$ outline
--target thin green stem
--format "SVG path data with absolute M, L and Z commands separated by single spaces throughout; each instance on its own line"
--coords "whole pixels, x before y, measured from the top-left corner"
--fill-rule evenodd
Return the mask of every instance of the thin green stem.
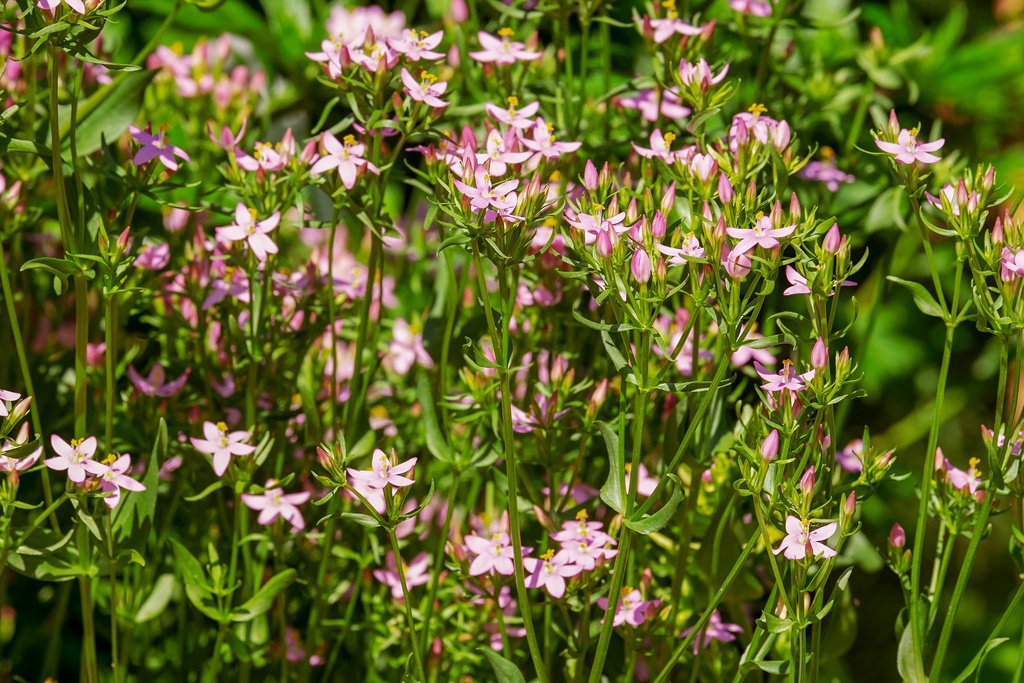
M 415 631 L 415 622 L 412 611 L 411 598 L 407 585 L 404 568 L 396 533 L 394 527 L 389 527 L 388 532 L 403 595 L 403 602 L 409 631 L 411 647 L 419 676 L 419 680 L 423 683 L 428 682 L 419 646 L 416 642 Z

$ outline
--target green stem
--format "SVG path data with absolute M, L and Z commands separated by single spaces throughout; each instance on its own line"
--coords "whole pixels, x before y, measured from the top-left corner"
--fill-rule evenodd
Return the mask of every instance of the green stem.
M 423 652 L 429 652 L 432 619 L 434 611 L 434 606 L 440 584 L 440 576 L 444 566 L 445 554 L 444 550 L 448 535 L 455 507 L 455 502 L 461 479 L 461 473 L 456 470 L 448 493 L 445 517 L 441 531 L 440 542 L 436 544 L 433 551 L 432 568 L 428 598 L 423 618 L 423 634 L 420 646 Z
M 105 441 L 108 453 L 114 453 L 113 436 L 115 402 L 116 382 L 115 367 L 116 345 L 117 308 L 116 293 L 111 293 L 106 299 L 105 324 L 105 345 L 106 393 Z
M 776 583 L 780 587 L 779 592 L 787 611 L 791 618 L 795 619 L 797 616 L 789 597 L 788 591 L 784 589 L 785 584 L 784 582 L 774 554 L 771 549 L 771 543 L 765 518 L 762 510 L 760 500 L 754 500 L 754 507 L 760 531 L 767 550 L 767 554 L 773 573 Z
M 411 598 L 406 581 L 404 568 L 396 533 L 394 527 L 389 527 L 388 532 L 403 595 L 403 601 L 410 637 L 411 647 L 421 683 L 427 683 L 427 678 L 420 650 L 416 642 L 415 633 L 415 622 L 412 611 Z

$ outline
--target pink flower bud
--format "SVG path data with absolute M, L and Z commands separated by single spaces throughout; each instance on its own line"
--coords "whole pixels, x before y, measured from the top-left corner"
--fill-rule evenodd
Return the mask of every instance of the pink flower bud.
M 660 207 L 662 212 L 666 214 L 670 213 L 675 205 L 676 197 L 676 185 L 674 180 L 665 190 L 661 198 Z
M 450 15 L 454 22 L 458 24 L 465 23 L 469 17 L 469 14 L 467 4 L 464 0 L 452 0 L 450 6 Z
M 634 223 L 630 229 L 628 234 L 631 240 L 632 240 L 638 244 L 643 244 L 645 241 L 645 234 L 649 234 L 650 230 L 647 218 L 644 216 L 641 221 Z
M 779 435 L 777 429 L 773 429 L 763 441 L 760 448 L 760 454 L 764 460 L 769 461 L 775 458 L 778 452 L 779 444 Z
M 644 249 L 637 249 L 634 253 L 631 262 L 631 273 L 636 282 L 641 284 L 645 284 L 651 279 L 652 273 L 652 268 L 650 258 Z
M 992 231 L 992 240 L 994 244 L 998 245 L 1003 243 L 1004 239 L 1003 224 L 1001 218 L 997 217 L 994 223 Z
M 823 338 L 819 337 L 816 342 L 812 350 L 811 357 L 811 366 L 817 370 L 819 370 L 826 368 L 828 364 L 828 349 L 824 342 Z
M 807 469 L 801 479 L 799 485 L 801 491 L 805 498 L 809 500 L 812 495 L 816 480 L 813 466 Z
M 734 279 L 741 280 L 750 272 L 751 266 L 751 260 L 747 254 L 735 254 L 726 246 L 723 250 L 722 258 L 723 264 L 727 274 Z
M 797 195 L 795 191 L 791 196 L 789 213 L 794 218 L 800 218 L 802 211 L 801 205 Z
M 984 190 L 990 190 L 994 187 L 995 179 L 995 169 L 993 166 L 989 166 L 987 171 L 982 181 L 981 185 Z
M 894 141 L 898 135 L 901 129 L 895 110 L 891 109 L 888 122 L 888 132 Z
M 709 222 L 713 220 L 713 214 L 709 202 L 705 201 L 703 206 L 702 215 L 705 219 Z
M 655 212 L 654 218 L 651 223 L 651 234 L 653 238 L 660 241 L 665 236 L 667 228 L 667 221 L 660 210 Z
M 900 524 L 895 523 L 891 530 L 889 538 L 889 545 L 894 549 L 901 549 L 905 546 L 906 540 L 906 536 L 903 528 Z
M 119 236 L 116 244 L 121 251 L 127 251 L 131 244 L 132 239 L 130 233 L 130 227 L 126 227 Z
M 780 151 L 784 150 L 789 144 L 791 140 L 791 133 L 789 125 L 786 121 L 780 121 L 779 124 L 772 129 L 772 141 L 775 148 Z
M 627 207 L 625 221 L 627 223 L 633 223 L 637 221 L 639 217 L 639 213 L 637 203 L 635 198 L 633 198 Z M 608 213 L 614 215 L 616 212 L 609 208 Z
M 586 163 L 583 176 L 583 183 L 585 188 L 591 191 L 595 191 L 598 187 L 598 173 L 596 168 L 592 161 L 588 160 Z
M 734 196 L 733 188 L 726 174 L 722 172 L 719 176 L 718 187 L 718 192 L 720 201 L 726 204 L 732 203 Z
M 745 198 L 746 203 L 751 206 L 756 205 L 757 201 L 757 188 L 755 180 L 752 178 L 748 186 Z
M 851 491 L 844 501 L 842 512 L 846 517 L 851 517 L 855 513 L 856 507 L 856 495 Z
M 832 226 L 825 235 L 824 244 L 824 250 L 829 254 L 835 255 L 839 251 L 842 241 L 842 237 L 836 222 Z
M 596 250 L 599 256 L 606 259 L 612 255 L 614 248 L 613 234 L 611 230 L 602 230 L 598 235 L 596 242 Z
M 956 192 L 956 200 L 959 207 L 963 208 L 967 206 L 969 201 L 969 194 L 964 179 L 960 178 L 957 185 Z

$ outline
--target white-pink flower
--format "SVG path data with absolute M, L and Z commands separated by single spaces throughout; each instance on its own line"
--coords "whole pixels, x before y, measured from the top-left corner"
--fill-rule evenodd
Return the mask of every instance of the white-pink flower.
M 530 576 L 526 577 L 526 586 L 532 588 L 545 588 L 552 597 L 559 599 L 564 595 L 566 586 L 566 579 L 575 576 L 581 572 L 582 568 L 571 563 L 567 554 L 564 550 L 556 553 L 551 549 L 539 558 L 524 558 L 523 564 L 526 571 L 530 572 Z
M 364 169 L 379 175 L 379 170 L 375 165 L 364 159 L 365 145 L 357 142 L 354 136 L 346 135 L 341 142 L 332 133 L 324 131 L 320 142 L 324 154 L 312 166 L 309 172 L 313 175 L 318 175 L 333 169 L 337 170 L 345 188 L 351 190 L 354 186 L 360 171 Z
M 510 29 L 504 28 L 499 31 L 499 38 L 482 31 L 478 32 L 478 39 L 483 50 L 468 53 L 470 57 L 480 62 L 489 63 L 495 63 L 499 65 L 510 65 L 518 61 L 532 61 L 542 57 L 542 53 L 527 51 L 524 43 L 510 40 L 513 33 Z
M 414 483 L 413 479 L 403 476 L 412 469 L 417 461 L 415 457 L 398 464 L 393 463 L 391 458 L 380 449 L 375 449 L 372 458 L 371 471 L 365 471 L 348 468 L 347 472 L 352 479 L 362 482 L 372 489 L 382 489 L 386 486 L 390 485 L 394 487 L 405 487 L 410 486 Z
M 915 128 L 911 130 L 903 129 L 899 132 L 896 143 L 876 139 L 875 143 L 881 150 L 894 156 L 897 162 L 905 164 L 912 164 L 918 162 L 925 164 L 930 164 L 939 161 L 940 157 L 930 153 L 941 149 L 944 144 L 944 138 L 928 143 L 919 143 L 917 139 L 918 130 Z
M 243 203 L 237 203 L 235 211 L 235 224 L 216 228 L 216 233 L 218 238 L 229 242 L 246 241 L 253 253 L 260 262 L 266 261 L 268 254 L 278 254 L 278 247 L 269 234 L 278 226 L 280 219 L 280 212 L 275 212 L 267 218 L 261 221 L 256 220 L 257 214 L 256 210 L 248 208 Z
M 145 490 L 145 485 L 127 476 L 131 464 L 129 455 L 125 454 L 115 459 L 113 455 L 104 461 L 98 461 L 90 459 L 84 461 L 83 466 L 88 473 L 94 476 L 100 482 L 99 491 L 108 494 L 102 499 L 108 508 L 112 509 L 116 507 L 120 499 L 122 489 L 139 492 Z
M 433 368 L 433 361 L 423 345 L 422 332 L 417 328 L 412 327 L 403 319 L 399 318 L 395 320 L 392 330 L 392 340 L 389 346 L 391 368 L 398 374 L 404 375 L 417 363 L 425 368 Z
M 828 524 L 813 531 L 809 530 L 809 523 L 789 514 L 785 524 L 787 535 L 777 549 L 773 549 L 774 554 L 784 553 L 785 557 L 792 560 L 801 560 L 809 555 L 827 558 L 836 556 L 837 552 L 822 542 L 833 536 L 839 526 L 835 522 Z
M 69 444 L 57 435 L 51 435 L 51 446 L 57 455 L 44 461 L 45 466 L 56 471 L 67 471 L 68 479 L 77 484 L 82 483 L 86 478 L 87 471 L 85 465 L 86 461 L 91 460 L 97 449 L 97 439 L 93 436 L 83 439 L 75 439 Z
M 43 10 L 53 12 L 63 2 L 70 8 L 76 12 L 83 15 L 86 13 L 86 9 L 82 0 L 38 0 L 38 7 Z
M 421 73 L 419 82 L 403 67 L 401 73 L 401 79 L 404 85 L 403 91 L 413 100 L 424 103 L 432 107 L 439 108 L 447 107 L 449 103 L 439 99 L 447 87 L 447 82 L 438 82 L 437 78 L 425 71 Z
M 229 432 L 227 426 L 224 422 L 214 423 L 206 421 L 203 426 L 205 439 L 190 438 L 192 445 L 201 452 L 212 456 L 213 465 L 215 472 L 218 476 L 223 476 L 230 462 L 232 456 L 243 456 L 250 455 L 256 451 L 255 447 L 245 443 L 252 435 L 246 431 L 237 431 Z
M 279 517 L 290 523 L 295 531 L 303 529 L 305 525 L 303 517 L 297 506 L 307 502 L 312 494 L 308 491 L 285 494 L 282 488 L 276 485 L 276 481 L 272 479 L 266 482 L 265 489 L 262 494 L 242 494 L 241 498 L 247 507 L 260 513 L 257 519 L 258 523 L 265 526 L 270 524 Z
M 770 249 L 780 245 L 777 238 L 790 236 L 796 230 L 796 224 L 777 228 L 772 228 L 773 222 L 771 216 L 761 216 L 756 222 L 753 228 L 745 229 L 728 227 L 726 231 L 731 237 L 740 240 L 736 245 L 734 250 L 736 254 L 742 254 L 758 246 L 765 249 Z
M 154 135 L 149 129 L 143 130 L 132 124 L 129 129 L 132 138 L 142 146 L 133 158 L 133 165 L 139 166 L 157 158 L 168 170 L 173 171 L 178 170 L 178 163 L 175 159 L 175 155 L 186 161 L 190 161 L 190 157 L 181 149 L 171 144 L 166 140 L 164 131 Z

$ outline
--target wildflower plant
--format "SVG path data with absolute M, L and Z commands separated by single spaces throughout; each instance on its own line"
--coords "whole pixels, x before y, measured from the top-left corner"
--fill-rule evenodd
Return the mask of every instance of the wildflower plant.
M 912 125 L 908 103 L 893 101 L 898 66 L 926 64 L 924 49 L 891 56 L 869 13 L 780 0 L 682 3 L 406 3 L 401 9 L 275 0 L 178 3 L 20 0 L 1 4 L 0 269 L 4 353 L 0 362 L 0 668 L 24 679 L 79 676 L 83 681 L 364 680 L 632 681 L 853 680 L 851 655 L 866 575 L 887 564 L 904 603 L 888 668 L 905 681 L 981 678 L 1024 598 L 1024 529 L 1017 513 L 1023 497 L 1020 369 L 1024 323 L 1024 226 L 1015 193 L 988 164 L 968 167 L 941 135 L 941 121 Z M 921 424 L 923 446 L 861 409 L 888 343 L 878 327 L 911 304 L 945 337 L 930 397 L 901 424 Z M 1016 586 L 978 651 L 965 652 L 954 633 L 982 547 L 1005 525 Z M 990 335 L 993 396 L 973 447 L 944 427 L 956 344 L 976 343 Z M 918 471 L 917 519 L 895 502 Z

